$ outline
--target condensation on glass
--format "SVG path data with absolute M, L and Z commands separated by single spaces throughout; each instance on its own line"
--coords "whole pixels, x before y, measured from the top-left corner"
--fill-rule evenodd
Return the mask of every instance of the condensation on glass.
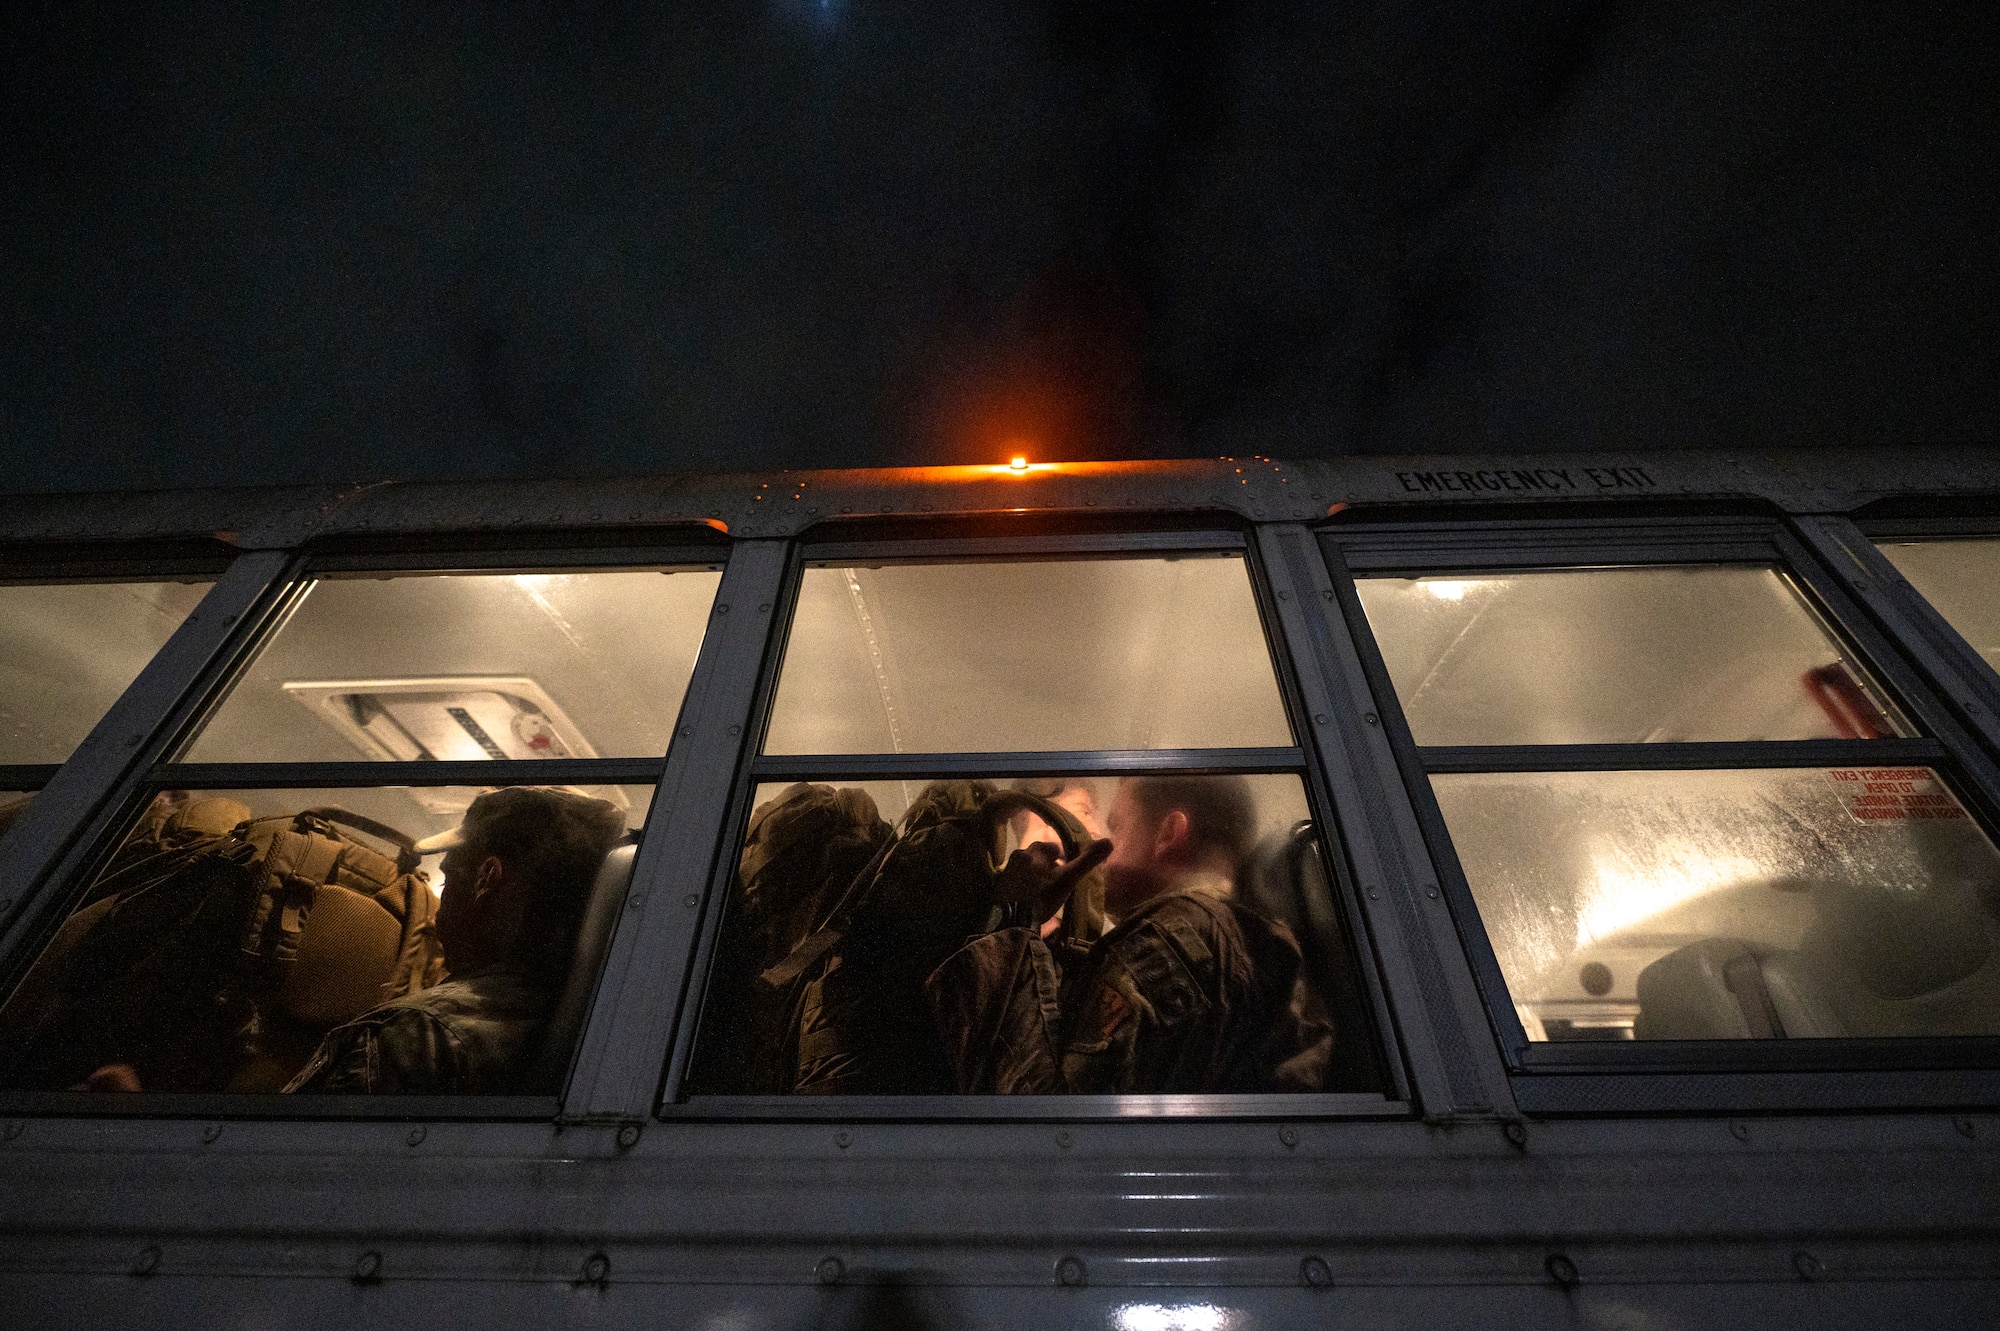
M 573 790 L 612 801 L 629 831 L 601 860 L 594 841 L 585 861 L 543 858 L 547 843 L 517 846 L 495 901 L 525 890 L 531 903 L 500 958 L 454 974 L 453 937 L 436 925 L 450 873 L 469 875 L 453 907 L 464 920 L 486 909 L 467 905 L 485 860 L 449 866 L 414 844 L 453 829 L 480 789 L 427 787 L 165 791 L 154 796 L 0 1012 L 0 1089 L 269 1094 L 287 1090 L 329 1035 L 367 1025 L 387 1002 L 424 1000 L 451 1017 L 433 1042 L 404 1041 L 383 1060 L 417 1077 L 460 1077 L 455 1089 L 486 1094 L 555 1094 L 572 1052 L 653 793 L 648 785 Z M 425 1088 L 384 1079 L 381 1093 Z
M 0 585 L 0 763 L 36 764 L 64 762 L 198 603 L 212 584 L 200 582 L 112 582 Z
M 781 679 L 763 747 L 768 754 L 924 753 L 1287 746 L 1292 741 L 1246 568 L 1241 555 L 1190 556 L 807 568 L 799 594 Z
M 1841 646 L 1790 580 L 1774 567 L 1675 566 L 1360 579 L 1356 587 L 1417 744 L 1426 746 L 1636 743 L 1870 738 L 1909 734 L 1908 725 L 1858 661 Z
M 705 998 L 689 1087 L 691 1095 L 1049 1094 L 1380 1089 L 1364 1002 L 1297 775 L 1163 777 L 1164 800 L 1181 802 L 1211 830 L 1231 818 L 1233 850 L 1157 852 L 1126 779 L 1100 776 L 760 784 Z M 1017 791 L 1049 799 L 1076 818 L 1075 837 L 1129 839 L 1045 923 L 1013 913 L 995 879 L 1024 847 L 1047 841 L 1052 858 L 1063 855 L 1060 834 L 1039 816 L 999 804 Z M 1130 993 L 1112 989 L 1107 959 L 1151 946 L 1143 921 L 1164 921 L 1175 942 L 1150 957 L 1162 968 Z M 1178 893 L 1205 894 L 1240 923 L 1210 925 L 1199 912 L 1182 917 L 1160 905 Z M 1169 971 L 1205 988 L 1183 1009 L 1166 1000 Z M 1046 984 L 1038 990 L 1028 935 L 1038 933 L 1047 951 Z M 1024 1067 L 991 1056 L 1001 1044 L 1024 1050 L 1043 1040 Z M 1118 1023 L 1129 1020 L 1140 1033 L 1126 1044 Z M 1180 1029 L 1209 1032 L 1177 1045 Z M 1006 814 L 981 823 L 981 807 Z
M 1960 1036 L 2000 1034 L 2000 854 L 1936 773 L 1922 766 L 1717 771 L 1643 771 L 1433 775 L 1433 787 L 1517 1012 L 1532 1041 L 1582 1040 Z
M 1990 665 L 2000 670 L 2000 539 L 1957 539 L 1916 542 L 1882 542 L 1879 548 L 1905 578 Z
M 312 583 L 183 756 L 190 761 L 412 761 L 653 756 L 665 752 L 701 644 L 720 575 L 712 568 L 603 571 L 531 571 L 324 577 Z

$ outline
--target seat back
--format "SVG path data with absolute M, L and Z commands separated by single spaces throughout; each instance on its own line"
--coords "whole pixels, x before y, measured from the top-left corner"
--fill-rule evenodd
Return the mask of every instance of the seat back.
M 1355 950 L 1332 894 L 1333 887 L 1322 859 L 1320 841 L 1310 820 L 1302 820 L 1289 829 L 1263 838 L 1246 862 L 1236 889 L 1241 904 L 1289 927 L 1301 947 L 1308 979 L 1317 989 L 1334 1028 L 1334 1049 L 1325 1089 L 1330 1092 L 1380 1092 L 1389 1086 L 1374 1034 L 1374 1022 L 1359 974 Z
M 1634 1039 L 1706 1040 L 1783 1038 L 1787 1033 L 1766 986 L 1760 959 L 1747 943 L 1737 939 L 1709 938 L 1685 945 L 1652 962 L 1638 974 L 1636 985 L 1640 1009 L 1634 1021 Z
M 538 1052 L 529 1067 L 521 1088 L 526 1093 L 559 1093 L 570 1066 L 590 1006 L 610 937 L 626 895 L 637 851 L 635 845 L 619 845 L 609 852 L 596 875 L 590 900 L 581 923 L 573 959 L 546 1026 Z

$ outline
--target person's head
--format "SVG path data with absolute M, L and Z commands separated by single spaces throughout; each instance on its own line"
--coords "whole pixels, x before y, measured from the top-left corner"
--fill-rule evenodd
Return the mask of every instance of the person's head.
M 1175 879 L 1189 873 L 1208 873 L 1234 880 L 1255 835 L 1255 813 L 1247 782 L 1238 776 L 1136 776 L 1121 781 L 1105 821 L 1114 848 L 1105 863 L 1107 909 L 1122 915 L 1169 887 Z
M 1102 838 L 1105 831 L 1091 786 L 1083 779 L 1068 777 L 1051 778 L 1025 778 L 1014 782 L 1012 789 L 1044 797 L 1074 815 L 1091 838 Z M 1013 822 L 1018 844 L 1024 846 L 1038 842 L 1060 844 L 1060 837 L 1040 818 L 1024 811 L 1015 815 Z
M 625 830 L 623 812 L 607 801 L 548 788 L 510 787 L 477 796 L 454 831 L 420 844 L 423 851 L 444 849 L 442 893 L 436 918 L 437 935 L 449 970 L 462 974 L 505 962 L 539 974 L 559 976 L 568 964 L 598 867 Z

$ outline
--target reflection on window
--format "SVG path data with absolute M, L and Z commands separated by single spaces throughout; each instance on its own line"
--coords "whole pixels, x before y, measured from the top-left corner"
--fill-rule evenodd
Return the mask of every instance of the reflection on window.
M 595 790 L 420 788 L 167 791 L 156 796 L 0 1012 L 0 1085 L 11 1089 L 234 1093 L 553 1094 L 566 1070 L 632 860 L 632 840 L 651 800 L 650 786 Z
M 1621 568 L 1359 580 L 1357 589 L 1418 745 L 1572 744 L 1873 738 L 1910 733 L 1893 707 L 1833 638 L 1785 576 L 1770 567 Z
M 66 759 L 204 596 L 210 583 L 135 582 L 46 585 L 0 585 L 0 763 L 59 763 Z
M 759 786 L 706 998 L 690 1087 L 704 1095 L 1064 1094 L 1376 1089 L 1366 1018 L 1296 775 L 856 782 Z M 1110 858 L 1079 876 L 1099 838 Z
M 674 571 L 471 573 L 321 579 L 313 586 L 234 688 L 187 754 L 189 761 L 399 761 L 652 756 L 665 751 L 703 636 L 720 573 L 699 569 Z
M 1244 563 L 1240 556 L 1187 557 L 808 568 L 799 594 L 783 673 L 764 747 L 765 753 L 916 753 L 1283 746 L 1292 743 Z
M 1943 1036 L 2000 1034 L 2000 855 L 1932 770 L 1879 768 L 1433 775 L 1433 786 L 1517 1010 L 1533 1040 Z
M 1880 549 L 1900 573 L 1990 665 L 2000 670 L 2000 541 L 1987 539 L 1884 543 Z

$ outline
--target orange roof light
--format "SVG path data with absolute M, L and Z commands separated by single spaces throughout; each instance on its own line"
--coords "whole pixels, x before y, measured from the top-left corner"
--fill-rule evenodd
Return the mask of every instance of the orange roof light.
M 1043 462 L 1031 462 L 1028 453 L 1009 453 L 1005 461 L 980 467 L 979 469 L 990 475 L 1024 478 L 1060 470 L 1062 464 Z M 1012 446 L 1020 447 L 1027 441 L 1015 440 Z

